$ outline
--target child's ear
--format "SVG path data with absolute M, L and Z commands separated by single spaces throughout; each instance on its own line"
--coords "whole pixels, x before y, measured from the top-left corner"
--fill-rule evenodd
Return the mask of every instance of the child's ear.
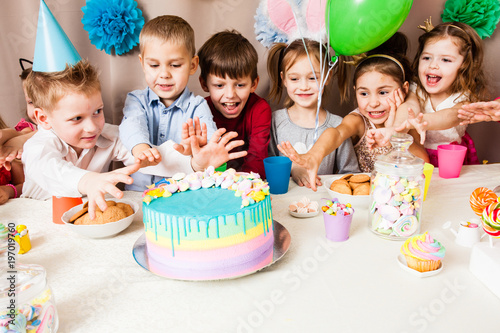
M 196 54 L 191 60 L 191 66 L 189 75 L 193 75 L 196 71 L 198 67 L 199 62 L 199 58 Z
M 199 77 L 199 81 L 203 91 L 205 92 L 209 92 L 208 87 L 205 80 L 203 79 L 201 75 Z
M 36 108 L 34 109 L 34 113 L 33 115 L 38 125 L 42 126 L 43 128 L 47 130 L 51 129 L 51 126 L 48 120 L 48 118 L 45 112 L 40 108 Z
M 405 97 L 409 92 L 409 82 L 407 81 L 405 81 L 402 87 L 403 91 L 405 93 Z
M 280 73 L 280 75 L 281 81 L 284 87 L 285 86 L 286 88 L 286 83 L 284 79 L 284 75 L 282 70 Z
M 257 88 L 259 81 L 259 76 L 257 76 L 255 80 L 252 83 L 250 93 L 254 93 Z

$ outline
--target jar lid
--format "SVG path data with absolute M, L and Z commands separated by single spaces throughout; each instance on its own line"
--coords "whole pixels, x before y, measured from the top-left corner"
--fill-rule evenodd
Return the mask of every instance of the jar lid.
M 0 306 L 4 309 L 10 302 L 12 290 L 14 287 L 18 293 L 15 295 L 16 301 L 16 306 L 27 303 L 38 295 L 47 287 L 46 272 L 42 266 L 32 264 L 28 265 L 20 264 L 15 265 L 15 273 L 9 273 L 10 271 L 5 270 L 1 272 L 0 277 L 1 281 L 7 281 L 7 285 L 0 287 Z
M 399 176 L 417 176 L 423 173 L 424 161 L 420 158 L 413 155 L 408 150 L 413 141 L 413 137 L 411 135 L 403 133 L 395 133 L 391 138 L 390 142 L 393 148 L 388 154 L 377 156 L 374 166 L 374 170 L 381 173 Z

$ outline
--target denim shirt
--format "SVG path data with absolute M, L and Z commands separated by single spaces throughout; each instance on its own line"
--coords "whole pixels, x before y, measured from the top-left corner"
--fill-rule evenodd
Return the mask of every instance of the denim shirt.
M 198 116 L 201 122 L 207 124 L 207 135 L 209 140 L 217 129 L 210 110 L 204 98 L 200 96 L 195 96 L 187 87 L 179 97 L 171 106 L 167 107 L 161 102 L 159 97 L 149 87 L 143 90 L 136 90 L 128 93 L 123 111 L 124 117 L 119 127 L 120 133 L 120 138 L 127 149 L 132 150 L 133 147 L 141 143 L 145 143 L 151 146 L 158 146 L 170 139 L 180 144 L 182 131 L 182 124 L 190 118 Z
M 217 128 L 208 105 L 204 98 L 200 96 L 196 96 L 189 91 L 187 87 L 175 102 L 171 106 L 167 107 L 161 102 L 159 97 L 149 87 L 143 90 L 135 90 L 127 95 L 123 112 L 124 117 L 119 127 L 120 137 L 125 147 L 131 151 L 134 146 L 141 143 L 145 143 L 151 146 L 158 146 L 167 141 L 171 140 L 177 143 L 181 143 L 182 126 L 188 119 L 197 116 L 201 122 L 207 124 L 207 138 L 210 139 Z M 139 171 L 131 175 L 134 180 L 133 184 L 124 186 L 126 190 L 140 191 L 144 191 L 147 186 L 159 181 L 162 177 L 143 174 Z

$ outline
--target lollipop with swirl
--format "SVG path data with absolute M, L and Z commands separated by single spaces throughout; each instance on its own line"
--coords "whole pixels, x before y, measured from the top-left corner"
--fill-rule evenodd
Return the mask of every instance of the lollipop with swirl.
M 482 216 L 484 209 L 494 202 L 497 202 L 498 197 L 493 191 L 484 187 L 480 187 L 475 189 L 472 193 L 470 197 L 470 204 L 472 209 L 477 216 Z
M 488 206 L 483 210 L 482 217 L 482 225 L 485 232 L 491 236 L 496 237 L 496 238 L 500 237 L 500 202 L 494 202 Z
M 473 191 L 470 197 L 470 204 L 473 211 L 479 216 L 481 216 L 483 230 L 490 236 L 490 246 L 493 247 L 493 237 L 500 238 L 500 200 L 494 192 L 487 188 L 483 187 L 479 187 Z

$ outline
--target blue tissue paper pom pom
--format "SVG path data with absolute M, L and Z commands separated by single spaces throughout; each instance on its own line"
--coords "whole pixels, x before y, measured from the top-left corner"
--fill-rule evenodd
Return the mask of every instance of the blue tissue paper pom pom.
M 82 9 L 84 15 L 81 21 L 84 25 L 84 29 L 88 32 L 91 43 L 101 50 L 103 50 L 110 55 L 113 48 L 115 53 L 119 55 L 123 54 L 131 50 L 139 41 L 139 35 L 144 23 L 144 18 L 140 9 L 138 9 L 136 1 L 130 0 L 87 0 L 86 5 Z

